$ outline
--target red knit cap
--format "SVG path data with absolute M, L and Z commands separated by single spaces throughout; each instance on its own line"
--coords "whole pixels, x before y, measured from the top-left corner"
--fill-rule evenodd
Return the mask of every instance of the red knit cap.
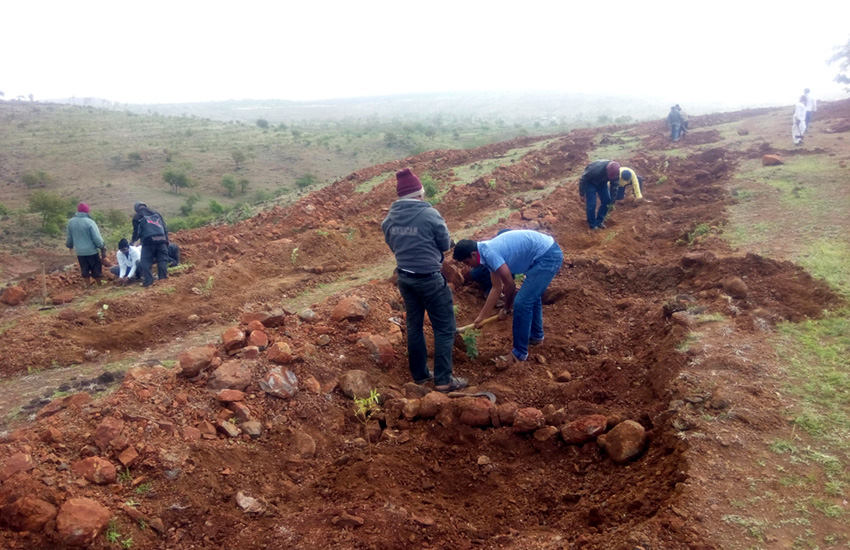
M 417 176 L 411 172 L 410 168 L 406 168 L 396 173 L 397 181 L 397 193 L 398 197 L 405 197 L 416 193 L 423 190 L 422 184 Z
M 613 161 L 608 163 L 606 169 L 609 180 L 619 177 L 619 173 L 620 167 L 619 163 Z
M 78 212 L 89 213 L 90 210 L 88 205 L 85 203 L 80 203 L 77 210 Z

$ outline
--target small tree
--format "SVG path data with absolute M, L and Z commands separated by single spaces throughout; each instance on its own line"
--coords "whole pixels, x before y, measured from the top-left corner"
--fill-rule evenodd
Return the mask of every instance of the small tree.
M 75 202 L 74 200 L 65 198 L 57 194 L 50 193 L 43 191 L 36 191 L 28 199 L 29 208 L 30 212 L 41 214 L 42 220 L 42 228 L 50 233 L 55 233 L 65 217 L 69 217 L 73 213 Z
M 828 64 L 839 63 L 838 67 L 839 71 L 835 78 L 835 81 L 842 84 L 850 84 L 850 38 L 845 45 L 835 47 L 836 53 L 828 60 Z M 844 87 L 845 91 L 850 92 L 850 86 Z
M 240 192 L 245 195 L 247 188 L 248 188 L 250 184 L 248 180 L 243 178 L 239 180 Z
M 214 200 L 210 200 L 209 209 L 212 214 L 219 215 L 225 213 L 225 208 L 221 204 Z
M 240 150 L 234 150 L 231 154 L 233 160 L 235 164 L 235 170 L 239 170 L 242 164 L 246 161 L 247 157 L 245 153 Z
M 179 193 L 180 190 L 184 188 L 188 188 L 192 186 L 192 182 L 184 172 L 174 169 L 168 169 L 163 174 L 163 180 L 170 185 L 174 193 Z
M 269 127 L 269 123 L 267 120 L 263 119 L 257 119 L 256 124 L 259 128 L 266 129 L 270 128 Z
M 237 186 L 236 180 L 233 176 L 228 174 L 223 176 L 221 181 L 221 185 L 227 190 L 227 195 L 231 197 L 233 196 L 236 190 Z

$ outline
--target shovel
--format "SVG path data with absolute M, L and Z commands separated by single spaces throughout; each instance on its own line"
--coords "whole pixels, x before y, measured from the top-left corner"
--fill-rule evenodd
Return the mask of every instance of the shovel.
M 461 334 L 475 327 L 474 323 L 457 328 L 456 331 L 457 334 Z M 498 314 L 488 318 L 482 321 L 480 326 L 488 325 L 498 320 Z

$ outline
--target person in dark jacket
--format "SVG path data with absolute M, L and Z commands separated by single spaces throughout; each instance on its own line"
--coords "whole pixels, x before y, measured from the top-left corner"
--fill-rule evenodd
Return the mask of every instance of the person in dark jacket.
M 604 221 L 611 200 L 609 182 L 619 180 L 620 166 L 618 162 L 602 159 L 589 164 L 582 175 L 579 184 L 579 190 L 580 196 L 585 198 L 587 222 L 591 230 L 605 229 Z M 600 203 L 598 213 L 596 209 L 598 196 Z
M 133 233 L 130 244 L 132 247 L 138 239 L 142 244 L 140 264 L 143 280 L 143 286 L 147 287 L 153 284 L 152 265 L 156 261 L 158 269 L 158 278 L 162 280 L 168 278 L 167 269 L 169 261 L 168 250 L 169 241 L 167 227 L 161 215 L 156 211 L 149 208 L 143 202 L 136 202 L 134 206 L 135 214 L 132 220 L 133 228 Z
M 667 124 L 671 131 L 670 137 L 671 141 L 676 142 L 679 140 L 683 119 L 680 110 L 678 109 L 678 105 L 674 105 L 671 109 L 666 120 Z
M 95 221 L 90 217 L 88 204 L 79 203 L 76 215 L 67 223 L 66 238 L 66 247 L 75 250 L 81 270 L 82 277 L 87 287 L 92 287 L 92 277 L 99 286 L 102 282 L 102 261 L 106 256 L 105 244 Z M 98 248 L 101 252 L 98 258 Z
M 387 244 L 395 256 L 398 276 L 398 287 L 405 304 L 409 369 L 416 384 L 423 384 L 433 379 L 436 391 L 447 392 L 463 389 L 469 382 L 452 374 L 452 351 L 456 329 L 452 292 L 441 272 L 444 252 L 450 249 L 450 236 L 445 222 L 439 212 L 423 199 L 424 189 L 418 177 L 407 168 L 396 173 L 398 200 L 393 203 L 381 225 Z M 427 365 L 428 353 L 423 329 L 424 315 L 427 310 L 434 334 L 434 360 L 433 375 Z

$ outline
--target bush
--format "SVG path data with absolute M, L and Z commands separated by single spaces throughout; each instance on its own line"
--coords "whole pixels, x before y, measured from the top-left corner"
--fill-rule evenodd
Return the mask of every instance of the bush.
M 42 229 L 50 234 L 57 234 L 59 229 L 66 219 L 73 215 L 76 209 L 76 200 L 64 198 L 62 196 L 42 191 L 36 191 L 28 199 L 30 212 L 39 213 L 42 217 Z
M 430 174 L 427 173 L 422 176 L 421 180 L 424 190 L 426 198 L 432 198 L 436 196 L 439 192 L 439 188 L 437 184 Z
M 254 202 L 257 203 L 261 203 L 266 201 L 272 198 L 272 195 L 267 191 L 263 190 L 259 190 L 255 193 Z
M 9 210 L 6 206 L 1 203 L 0 204 L 0 216 L 4 216 L 9 215 Z
M 316 176 L 309 174 L 305 174 L 297 179 L 295 183 L 298 188 L 303 189 L 310 186 L 314 184 L 317 180 Z
M 235 177 L 229 174 L 223 176 L 221 181 L 221 185 L 227 190 L 227 195 L 231 197 L 233 196 L 235 192 L 237 187 L 237 183 Z
M 211 199 L 208 207 L 211 213 L 217 215 L 222 215 L 227 211 L 225 207 L 216 201 Z
M 28 188 L 41 187 L 45 187 L 53 181 L 52 176 L 41 170 L 33 170 L 22 175 L 22 181 Z
M 268 129 L 269 127 L 269 123 L 267 120 L 263 119 L 257 119 L 256 124 L 259 127 L 263 129 Z
M 191 187 L 193 186 L 192 182 L 184 172 L 174 169 L 168 169 L 163 174 L 163 180 L 172 187 L 173 192 L 178 193 L 180 189 Z

